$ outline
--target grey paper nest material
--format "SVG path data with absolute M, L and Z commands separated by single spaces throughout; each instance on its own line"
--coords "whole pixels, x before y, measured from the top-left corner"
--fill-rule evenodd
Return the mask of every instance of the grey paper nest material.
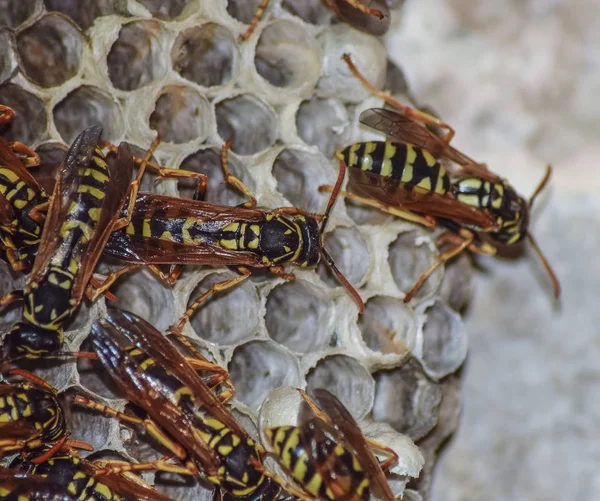
M 400 72 L 388 63 L 385 47 L 375 38 L 334 21 L 318 0 L 307 2 L 272 1 L 254 36 L 245 44 L 238 41 L 258 2 L 200 0 L 196 2 L 41 2 L 20 0 L 9 4 L 0 21 L 11 29 L 1 29 L 0 102 L 15 109 L 17 116 L 4 135 L 39 148 L 49 174 L 60 161 L 65 146 L 87 125 L 102 123 L 106 140 L 130 142 L 140 155 L 159 131 L 163 141 L 154 157 L 162 165 L 204 172 L 210 176 L 208 200 L 233 205 L 244 199 L 224 184 L 218 156 L 223 141 L 231 139 L 230 170 L 255 192 L 262 207 L 292 205 L 311 211 L 322 211 L 328 198 L 317 191 L 318 185 L 335 182 L 337 165 L 331 157 L 336 148 L 374 135 L 358 128 L 356 119 L 361 110 L 380 105 L 349 72 L 340 56 L 349 52 L 368 80 L 383 88 L 387 74 L 394 89 L 405 86 Z M 437 252 L 430 232 L 370 209 L 338 201 L 325 243 L 339 266 L 367 302 L 365 315 L 359 320 L 355 304 L 323 266 L 316 271 L 293 270 L 298 280 L 288 283 L 263 273 L 206 302 L 183 333 L 218 363 L 228 367 L 237 390 L 234 413 L 256 433 L 256 416 L 266 396 L 270 404 L 261 411 L 261 422 L 279 422 L 290 410 L 277 387 L 325 387 L 340 397 L 357 419 L 364 420 L 366 433 L 394 447 L 400 456 L 394 487 L 400 496 L 409 477 L 418 476 L 424 460 L 411 440 L 425 440 L 447 424 L 438 422 L 444 379 L 461 365 L 467 352 L 462 318 L 447 306 L 462 307 L 469 292 L 470 268 L 462 261 L 446 281 L 441 269 L 430 278 L 409 307 L 400 302 L 404 291 L 435 258 Z M 114 289 L 121 308 L 130 309 L 164 330 L 213 282 L 233 275 L 228 270 L 190 267 L 172 289 L 164 287 L 148 272 L 140 271 L 120 281 Z M 160 455 L 151 446 L 106 418 L 74 410 L 74 436 L 90 442 L 97 448 L 140 460 Z M 83 363 L 58 366 L 43 373 L 63 391 L 84 391 L 121 410 L 125 403 L 92 363 Z M 84 345 L 91 324 L 105 308 L 103 299 L 93 306 L 84 306 L 66 336 L 69 350 Z M 175 196 L 190 197 L 194 187 L 188 180 L 146 182 L 144 188 Z M 164 487 L 167 493 L 183 500 L 209 495 L 204 486 L 186 485 Z M 4 292 L 12 288 L 14 277 L 2 266 L 0 280 Z M 437 446 L 427 451 L 425 470 L 430 473 Z M 1 313 L 5 330 L 15 318 L 15 310 Z M 406 493 L 412 499 L 419 499 L 418 492 Z

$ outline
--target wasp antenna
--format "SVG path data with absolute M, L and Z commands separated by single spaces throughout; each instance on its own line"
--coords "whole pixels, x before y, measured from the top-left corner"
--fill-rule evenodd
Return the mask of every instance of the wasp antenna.
M 532 206 L 535 199 L 542 190 L 545 187 L 549 180 L 552 172 L 551 164 L 547 164 L 546 171 L 544 176 L 538 185 L 536 189 L 530 198 L 529 203 L 529 207 L 531 207 Z
M 553 284 L 555 298 L 559 298 L 561 293 L 561 288 L 560 283 L 556 275 L 546 257 L 544 256 L 532 235 L 528 231 L 527 235 L 530 242 L 533 248 L 539 257 L 549 276 Z
M 336 276 L 337 278 L 347 290 L 354 300 L 358 307 L 360 315 L 364 313 L 364 303 L 362 299 L 356 290 L 349 282 L 346 278 L 339 270 L 335 264 L 333 260 L 326 250 L 322 247 L 321 252 L 323 257 L 326 263 Z
M 340 168 L 337 180 L 335 186 L 334 186 L 326 208 L 323 214 L 321 226 L 321 234 L 323 234 L 326 228 L 330 213 L 341 190 L 341 188 L 344 178 L 346 170 L 346 166 L 344 162 L 340 159 Z

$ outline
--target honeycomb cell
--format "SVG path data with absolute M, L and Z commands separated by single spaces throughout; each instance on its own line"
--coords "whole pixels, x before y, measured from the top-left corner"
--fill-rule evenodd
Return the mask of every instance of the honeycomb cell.
M 117 12 L 110 2 L 93 0 L 80 0 L 76 1 L 70 0 L 45 0 L 44 2 L 48 11 L 53 11 L 60 12 L 74 21 L 84 30 L 87 30 L 94 22 L 98 16 L 111 14 Z
M 45 135 L 48 123 L 48 118 L 42 101 L 33 94 L 24 90 L 15 84 L 9 83 L 0 86 L 0 103 L 13 109 L 15 113 L 14 118 L 6 125 L 2 129 L 2 136 L 7 140 L 12 141 L 17 140 L 30 146 L 41 140 Z
M 332 334 L 329 324 L 332 302 L 328 297 L 306 282 L 299 280 L 279 285 L 271 291 L 267 299 L 266 310 L 266 326 L 272 339 L 297 353 L 302 353 L 321 350 L 328 345 Z
M 151 12 L 153 16 L 160 19 L 169 20 L 179 17 L 190 2 L 186 0 L 170 0 L 166 1 L 162 0 L 137 0 Z
M 150 127 L 158 132 L 162 141 L 179 144 L 197 140 L 202 141 L 208 134 L 211 121 L 209 104 L 206 99 L 192 88 L 176 85 L 171 85 L 163 88 L 155 104 L 155 108 L 150 117 Z
M 373 379 L 365 367 L 355 359 L 344 355 L 333 355 L 322 359 L 318 363 L 307 375 L 307 389 L 308 393 L 317 388 L 325 388 L 338 397 L 356 419 L 363 419 L 369 412 L 373 404 L 375 385 Z
M 60 14 L 48 14 L 33 25 L 17 35 L 17 46 L 23 70 L 27 78 L 38 85 L 48 88 L 60 85 L 75 76 L 78 71 L 85 41 L 82 33 L 69 19 Z
M 303 400 L 300 394 L 296 388 L 289 386 L 282 386 L 271 391 L 264 400 L 260 409 L 258 419 L 258 423 L 261 434 L 261 443 L 270 451 L 271 447 L 270 441 L 265 438 L 264 429 L 280 426 L 292 425 L 293 426 L 297 425 L 298 421 L 300 406 Z
M 13 32 L 7 28 L 0 28 L 0 45 L 3 49 L 0 53 L 0 85 L 14 76 L 14 75 L 18 69 L 18 60 L 15 37 Z
M 227 0 L 227 13 L 233 18 L 245 24 L 249 24 L 252 20 L 262 0 Z M 263 20 L 269 11 L 267 5 L 267 9 L 263 15 Z
M 6 26 L 12 29 L 14 29 L 41 11 L 43 6 L 41 0 L 10 0 L 4 1 L 0 4 L 0 26 Z
M 283 195 L 296 207 L 311 212 L 322 212 L 326 207 L 330 194 L 318 192 L 318 187 L 323 184 L 334 184 L 336 180 L 336 173 L 327 159 L 319 153 L 312 152 L 297 148 L 289 148 L 281 151 L 273 165 L 273 174 L 277 181 L 277 189 Z
M 294 91 L 299 94 L 308 95 L 314 88 L 319 78 L 321 70 L 320 60 L 321 56 L 320 48 L 316 39 L 301 25 L 291 21 L 282 20 L 273 22 L 266 27 L 260 36 L 255 52 L 255 67 L 259 75 L 275 88 L 285 88 L 288 96 L 290 91 Z M 270 100 L 277 96 L 269 95 Z
M 471 261 L 471 256 L 467 253 L 463 253 L 446 264 L 445 269 L 444 277 L 438 293 L 441 299 L 453 309 L 458 312 L 464 309 L 472 295 L 472 283 L 473 269 Z
M 441 397 L 441 392 L 439 384 L 432 382 L 423 371 L 418 361 L 411 357 L 406 363 L 396 369 L 376 372 L 374 376 L 376 382 L 375 399 L 372 415 L 375 420 L 387 422 L 399 432 L 407 435 L 413 440 L 417 440 L 428 434 L 436 424 L 438 419 L 438 413 Z
M 179 35 L 174 44 L 171 54 L 173 62 L 173 69 L 186 79 L 204 87 L 212 87 L 224 85 L 231 81 L 237 68 L 239 53 L 233 34 L 225 27 L 215 23 L 207 23 L 202 25 L 189 28 Z
M 390 246 L 388 260 L 394 280 L 402 292 L 409 291 L 423 272 L 436 260 L 437 256 L 426 243 L 430 238 L 423 230 L 417 229 L 413 232 L 402 233 Z M 430 296 L 437 290 L 442 280 L 444 271 L 443 267 L 438 267 L 419 289 L 415 296 L 417 301 Z
M 119 299 L 117 303 L 112 303 L 113 307 L 129 311 L 146 320 L 159 330 L 163 331 L 173 323 L 173 314 L 174 302 L 170 287 L 166 286 L 149 270 L 141 268 L 133 271 L 123 276 L 111 288 L 111 292 Z
M 250 155 L 262 152 L 274 144 L 277 136 L 277 120 L 274 110 L 267 104 L 251 94 L 243 94 L 232 98 L 228 98 L 215 103 L 215 111 L 218 133 L 224 142 L 231 139 L 232 143 L 231 150 L 240 155 Z
M 296 386 L 300 384 L 301 379 L 298 359 L 282 347 L 271 341 L 252 341 L 236 348 L 229 364 L 230 378 L 236 389 L 236 398 L 256 412 L 268 393 L 275 388 L 286 385 Z
M 359 202 L 356 202 L 346 199 L 345 202 L 347 213 L 356 224 L 367 225 L 378 225 L 391 218 L 391 216 L 380 210 L 366 205 Z
M 103 139 L 112 140 L 122 136 L 124 131 L 124 122 L 121 109 L 116 101 L 111 95 L 100 89 L 89 85 L 83 85 L 72 91 L 54 107 L 53 113 L 55 126 L 64 142 L 69 144 L 86 128 L 93 125 L 101 125 L 103 129 Z
M 40 158 L 40 165 L 30 170 L 38 182 L 48 194 L 52 193 L 54 186 L 57 173 L 59 168 L 67 153 L 68 147 L 62 143 L 54 142 L 43 143 L 35 149 Z
M 436 380 L 445 377 L 459 368 L 466 358 L 468 345 L 466 330 L 460 316 L 442 301 L 436 300 L 432 305 L 419 305 L 417 313 L 426 313 L 426 320 L 423 328 L 421 349 L 415 352 L 428 375 Z
M 330 255 L 338 268 L 351 284 L 357 287 L 363 283 L 370 268 L 370 253 L 366 243 L 359 231 L 355 228 L 338 227 L 332 232 L 327 234 L 325 244 L 327 251 Z M 338 280 L 328 266 L 322 260 L 319 266 L 320 275 L 329 285 L 334 286 L 340 285 Z
M 244 282 L 212 296 L 196 311 L 191 320 L 191 325 L 195 331 L 202 339 L 222 345 L 231 345 L 247 339 L 256 333 L 258 329 L 260 300 L 255 286 L 249 279 Z M 197 285 L 192 292 L 188 301 L 188 306 L 199 296 L 205 292 L 215 283 L 230 279 L 240 275 L 231 272 L 219 273 L 211 274 Z
M 316 25 L 325 26 L 329 24 L 332 17 L 332 13 L 326 6 L 324 0 L 305 0 L 301 2 L 293 0 L 282 0 L 282 6 L 284 10 L 298 17 L 308 23 Z
M 413 311 L 404 305 L 399 299 L 382 296 L 378 296 L 368 300 L 365 306 L 365 311 L 358 323 L 364 341 L 371 350 L 385 354 L 393 353 L 402 356 L 408 355 L 414 348 L 418 329 L 417 320 Z
M 125 24 L 120 30 L 118 38 L 111 47 L 107 60 L 109 77 L 113 85 L 118 89 L 128 91 L 139 89 L 165 76 L 168 69 L 167 59 L 163 53 L 163 48 L 166 31 L 160 22 L 153 20 L 138 20 Z
M 348 142 L 348 112 L 341 102 L 334 99 L 325 99 L 314 97 L 302 102 L 298 109 L 296 117 L 296 125 L 299 137 L 308 145 L 315 145 L 323 155 L 329 158 L 338 149 Z
M 180 168 L 206 174 L 208 178 L 207 192 L 205 200 L 209 202 L 232 206 L 238 205 L 247 201 L 247 197 L 234 188 L 230 184 L 225 182 L 220 159 L 221 147 L 205 147 L 188 156 L 181 163 Z M 256 188 L 255 182 L 243 166 L 241 161 L 233 154 L 229 153 L 228 158 L 228 164 L 230 173 L 240 179 L 253 193 Z M 181 178 L 178 182 L 179 195 L 186 198 L 192 198 L 197 186 L 197 182 L 189 178 Z

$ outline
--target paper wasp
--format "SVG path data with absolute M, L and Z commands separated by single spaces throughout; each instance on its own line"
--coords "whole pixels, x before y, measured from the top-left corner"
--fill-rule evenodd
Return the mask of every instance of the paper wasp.
M 223 404 L 232 394 L 216 396 L 195 370 L 204 370 L 212 373 L 211 386 L 218 384 L 228 376 L 225 370 L 205 360 L 197 360 L 194 365 L 166 338 L 149 323 L 130 313 L 109 308 L 106 318 L 93 324 L 91 339 L 96 354 L 126 398 L 147 413 L 146 419 L 120 413 L 80 396 L 75 397 L 76 403 L 101 411 L 105 414 L 119 418 L 122 422 L 142 426 L 179 461 L 181 465 L 162 460 L 146 463 L 108 467 L 107 472 L 117 473 L 155 469 L 193 476 L 202 470 L 206 479 L 227 495 L 248 500 L 275 499 L 280 490 L 280 486 L 264 473 L 262 463 L 265 452 L 236 421 Z
M 325 389 L 317 389 L 312 393 L 316 403 L 302 390 L 298 389 L 304 400 L 300 413 L 298 426 L 283 426 L 265 429 L 265 434 L 279 462 L 303 490 L 303 492 L 288 484 L 284 486 L 289 492 L 306 501 L 327 500 L 341 500 L 348 501 L 369 500 L 371 489 L 379 500 L 394 501 L 395 497 L 385 477 L 385 472 L 397 462 L 398 457 L 393 450 L 364 437 L 357 423 L 342 403 L 333 395 Z M 372 450 L 379 450 L 390 457 L 380 464 Z
M 0 468 L 0 499 L 7 501 L 78 501 L 77 497 L 68 493 L 65 489 L 58 486 L 51 480 L 38 476 L 26 474 L 16 470 L 4 468 Z
M 367 110 L 360 114 L 359 121 L 401 143 L 371 141 L 352 145 L 337 151 L 336 155 L 349 169 L 348 192 L 341 195 L 410 220 L 415 220 L 415 215 L 424 217 L 423 225 L 438 225 L 448 230 L 439 242 L 451 244 L 421 276 L 404 298 L 407 303 L 436 268 L 466 249 L 483 255 L 495 255 L 501 248 L 518 244 L 527 238 L 539 257 L 552 281 L 556 298 L 560 296 L 560 283 L 529 230 L 530 212 L 534 199 L 550 178 L 550 166 L 529 201 L 519 196 L 508 182 L 449 145 L 454 133 L 451 127 L 435 117 L 402 105 L 392 98 L 373 88 L 355 68 L 349 56 L 345 55 L 345 59 L 353 73 L 374 93 L 400 111 L 378 108 Z M 449 131 L 441 139 L 421 124 L 445 128 Z M 324 192 L 331 187 L 321 187 Z M 451 162 L 442 164 L 440 159 Z
M 236 266 L 241 276 L 222 282 L 213 284 L 212 288 L 192 303 L 176 326 L 172 327 L 173 332 L 180 332 L 191 315 L 210 295 L 233 286 L 249 277 L 251 273 L 248 267 L 268 268 L 273 272 L 287 279 L 293 279 L 293 275 L 285 273 L 283 265 L 289 263 L 302 267 L 315 267 L 322 257 L 351 295 L 362 313 L 364 307 L 361 298 L 337 268 L 323 245 L 323 233 L 344 176 L 344 171 L 340 170 L 337 182 L 322 218 L 320 229 L 315 217 L 291 206 L 270 210 L 255 209 L 256 199 L 240 180 L 229 174 L 227 166 L 227 150 L 229 143 L 223 147 L 222 160 L 226 180 L 251 199 L 241 207 L 229 207 L 196 200 L 188 200 L 165 196 L 141 193 L 137 198 L 127 227 L 110 235 L 104 253 L 132 263 L 150 265 L 167 283 L 173 283 L 180 271 L 174 271 L 167 277 L 155 268 L 158 264 Z
M 18 471 L 20 476 L 30 482 L 30 488 L 37 492 L 40 487 L 44 487 L 49 481 L 60 491 L 81 501 L 118 501 L 123 500 L 156 501 L 172 501 L 168 497 L 161 494 L 146 484 L 140 479 L 132 474 L 124 475 L 99 474 L 106 465 L 114 462 L 93 462 L 80 458 L 74 450 L 69 449 L 65 452 L 59 452 L 50 458 L 43 461 L 39 461 L 40 453 L 30 453 L 22 457 L 18 457 L 10 463 L 11 471 Z M 0 482 L 0 493 L 3 486 Z M 114 464 L 126 463 L 118 461 Z
M 16 142 L 10 143 L 0 137 L 0 243 L 4 248 L 6 259 L 14 271 L 22 271 L 30 269 L 41 237 L 44 219 L 42 212 L 46 210 L 48 199 L 46 194 L 27 168 L 39 165 L 39 156 L 22 143 Z M 13 109 L 0 105 L 0 125 L 9 121 L 14 115 Z
M 389 8 L 384 0 L 371 0 L 367 3 L 360 0 L 323 0 L 326 5 L 334 14 L 345 22 L 362 31 L 378 36 L 385 34 L 389 27 Z M 240 36 L 241 41 L 246 41 L 251 37 L 260 21 L 270 0 L 261 0 L 261 1 L 245 33 Z

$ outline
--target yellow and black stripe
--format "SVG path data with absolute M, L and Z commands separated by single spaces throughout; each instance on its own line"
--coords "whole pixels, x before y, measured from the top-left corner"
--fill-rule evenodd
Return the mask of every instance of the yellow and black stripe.
M 431 153 L 426 150 L 408 144 L 396 143 L 389 141 L 371 141 L 353 144 L 336 152 L 337 158 L 341 159 L 350 168 L 357 169 L 402 183 L 403 189 L 410 191 L 416 191 L 421 193 L 434 192 L 440 195 L 444 195 L 451 190 L 450 177 L 446 171 Z

